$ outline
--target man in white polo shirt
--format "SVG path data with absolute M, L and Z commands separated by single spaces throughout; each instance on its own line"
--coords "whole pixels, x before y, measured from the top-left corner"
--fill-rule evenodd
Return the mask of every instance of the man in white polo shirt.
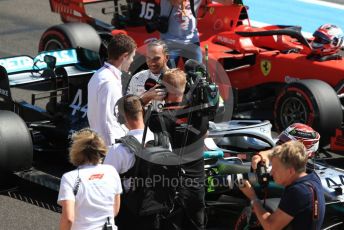
M 134 136 L 141 144 L 144 132 L 143 105 L 139 96 L 134 95 L 130 94 L 131 95 L 127 95 L 120 99 L 120 102 L 118 106 L 119 112 L 123 117 L 125 121 L 125 124 L 130 131 L 126 134 Z M 109 164 L 115 167 L 118 173 L 123 175 L 129 171 L 134 166 L 135 162 L 135 153 L 131 152 L 125 145 L 121 143 L 117 143 L 110 148 L 109 151 L 104 160 L 104 164 Z M 145 141 L 147 142 L 154 139 L 153 133 L 148 130 Z M 129 190 L 129 180 L 128 183 L 124 183 L 125 190 Z
M 118 99 L 122 97 L 121 71 L 128 71 L 128 69 L 133 60 L 136 49 L 136 42 L 130 37 L 123 34 L 118 34 L 113 36 L 108 45 L 108 61 L 103 64 L 105 65 L 93 75 L 88 84 L 88 109 L 87 114 L 90 128 L 97 132 L 105 141 L 106 145 L 110 146 L 115 143 L 115 140 L 125 135 L 124 129 L 120 126 L 114 113 L 114 109 Z
M 138 164 L 135 165 L 136 158 L 134 153 L 123 143 L 117 143 L 112 146 L 109 151 L 104 160 L 104 164 L 108 164 L 113 166 L 121 176 L 125 193 L 123 195 L 121 205 L 121 212 L 116 219 L 116 223 L 119 229 L 125 230 L 138 229 L 138 225 L 142 229 L 151 229 L 151 227 L 145 227 L 141 219 L 133 213 L 131 212 L 132 208 L 129 204 L 130 197 L 126 196 L 132 182 L 132 178 L 135 177 L 136 168 Z M 125 96 L 119 100 L 118 111 L 125 121 L 125 124 L 129 130 L 127 134 L 137 139 L 141 144 L 144 133 L 143 106 L 139 97 L 131 94 Z M 146 143 L 155 138 L 151 132 L 147 132 Z

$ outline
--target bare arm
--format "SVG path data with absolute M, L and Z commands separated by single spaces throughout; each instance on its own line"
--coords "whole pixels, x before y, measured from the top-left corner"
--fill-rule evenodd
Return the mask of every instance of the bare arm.
M 120 194 L 116 194 L 115 196 L 114 211 L 114 216 L 116 217 L 118 215 L 120 208 Z
M 278 209 L 274 212 L 272 214 L 264 209 L 262 205 L 260 201 L 261 200 L 258 200 L 254 190 L 251 185 L 246 179 L 244 188 L 240 188 L 243 193 L 244 193 L 246 197 L 253 201 L 253 209 L 259 221 L 265 230 L 278 230 L 284 228 L 289 223 L 293 220 L 293 217 L 282 211 L 283 210 Z
M 60 220 L 60 230 L 70 230 L 72 225 L 74 221 L 74 210 L 75 202 L 71 200 L 64 200 L 60 202 L 60 204 L 62 207 L 62 212 Z
M 282 229 L 293 220 L 293 217 L 282 211 L 283 210 L 278 209 L 274 212 L 272 214 L 266 211 L 263 207 L 260 201 L 255 201 L 253 204 L 253 209 L 259 221 L 265 230 L 271 229 L 272 230 L 277 230 Z

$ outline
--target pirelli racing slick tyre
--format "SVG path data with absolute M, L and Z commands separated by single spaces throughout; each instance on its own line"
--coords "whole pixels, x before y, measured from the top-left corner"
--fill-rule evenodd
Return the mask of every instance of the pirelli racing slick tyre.
M 341 127 L 343 116 L 342 106 L 338 96 L 334 89 L 326 83 L 320 80 L 303 80 L 288 84 L 281 92 L 275 100 L 274 109 L 274 119 L 277 130 L 281 131 L 293 123 L 298 122 L 306 124 L 310 126 L 321 134 L 321 140 L 322 144 L 326 144 L 329 140 L 329 137 L 332 136 L 337 128 Z
M 39 52 L 49 50 L 57 50 L 80 47 L 88 49 L 93 51 L 99 53 L 101 45 L 101 38 L 93 27 L 85 23 L 66 23 L 51 27 L 46 30 L 41 37 L 39 44 Z
M 32 167 L 33 153 L 33 148 L 32 139 L 28 128 L 23 120 L 16 114 L 10 111 L 0 110 L 0 171 L 5 172 L 11 172 L 28 169 Z

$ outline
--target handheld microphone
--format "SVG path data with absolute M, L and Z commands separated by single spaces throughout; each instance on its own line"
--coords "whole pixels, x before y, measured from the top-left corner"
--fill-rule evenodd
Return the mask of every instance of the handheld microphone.
M 150 89 L 160 83 L 155 80 L 151 78 L 148 78 L 144 84 L 144 87 L 146 91 L 150 90 Z M 157 88 L 166 88 L 162 85 Z
M 147 91 L 151 89 L 153 87 L 158 84 L 157 81 L 151 78 L 149 78 L 145 81 L 144 86 L 145 90 Z

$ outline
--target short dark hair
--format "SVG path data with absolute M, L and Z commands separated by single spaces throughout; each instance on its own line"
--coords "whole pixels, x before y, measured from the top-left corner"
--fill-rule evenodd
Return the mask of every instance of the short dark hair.
M 147 49 L 151 49 L 153 47 L 162 46 L 163 50 L 163 54 L 167 56 L 168 54 L 168 49 L 167 45 L 164 41 L 157 39 L 150 41 L 147 45 Z
M 118 112 L 122 119 L 125 117 L 128 119 L 134 120 L 138 120 L 139 118 L 143 116 L 143 105 L 142 101 L 140 97 L 132 94 L 128 94 L 128 95 L 122 97 L 118 102 Z
M 127 53 L 131 54 L 135 50 L 137 46 L 135 41 L 129 36 L 122 33 L 121 33 L 113 36 L 108 45 L 108 58 L 113 60 L 117 60 L 119 57 L 125 53 Z

